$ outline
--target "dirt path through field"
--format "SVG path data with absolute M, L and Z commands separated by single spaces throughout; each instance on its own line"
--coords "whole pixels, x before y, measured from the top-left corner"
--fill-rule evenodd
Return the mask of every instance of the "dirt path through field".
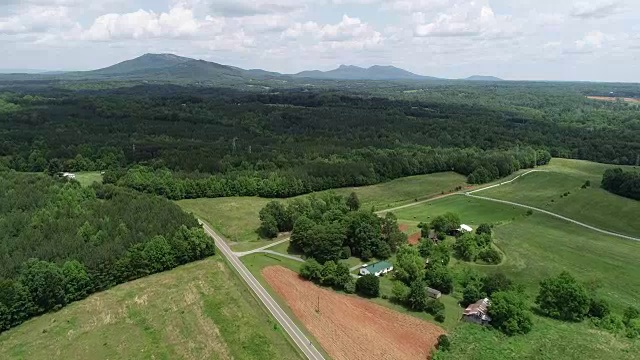
M 280 266 L 271 266 L 263 269 L 262 274 L 276 292 L 285 300 L 296 316 L 313 335 L 333 359 L 365 360 L 376 359 L 428 359 L 439 335 L 445 333 L 441 328 L 433 324 L 389 309 L 360 298 L 339 294 L 331 290 L 321 288 L 300 278 L 297 273 Z

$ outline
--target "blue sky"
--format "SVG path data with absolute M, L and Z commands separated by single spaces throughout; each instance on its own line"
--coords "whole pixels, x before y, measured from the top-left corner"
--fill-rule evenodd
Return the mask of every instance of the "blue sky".
M 398 66 L 419 74 L 452 78 L 466 77 L 475 74 L 493 75 L 509 79 L 613 81 L 640 82 L 640 0 L 472 0 L 156 0 L 0 0 L 0 68 L 28 68 L 52 70 L 82 70 L 102 67 L 150 52 L 161 53 L 166 52 L 248 68 L 257 68 L 288 73 L 311 69 L 329 70 L 343 64 L 366 66 L 377 64 Z

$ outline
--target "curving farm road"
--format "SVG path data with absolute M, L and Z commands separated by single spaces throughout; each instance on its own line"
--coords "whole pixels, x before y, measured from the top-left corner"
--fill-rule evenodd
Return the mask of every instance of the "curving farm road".
M 464 193 L 456 193 L 459 195 L 463 195 L 474 198 L 510 205 L 516 206 L 537 211 L 572 223 L 589 229 L 597 232 L 616 237 L 634 241 L 640 241 L 640 238 L 625 235 L 606 230 L 601 229 L 555 213 L 528 205 L 498 199 L 475 195 L 472 194 L 511 183 L 521 177 L 534 172 L 540 172 L 546 170 L 531 170 L 508 181 L 503 182 L 483 188 Z

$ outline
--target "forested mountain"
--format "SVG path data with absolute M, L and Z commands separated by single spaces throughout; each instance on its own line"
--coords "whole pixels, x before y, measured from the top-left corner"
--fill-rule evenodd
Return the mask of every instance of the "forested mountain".
M 193 61 L 193 59 L 178 56 L 171 54 L 146 54 L 137 58 L 125 61 L 102 69 L 86 72 L 86 74 L 118 75 L 122 75 L 140 72 L 173 67 L 177 65 Z
M 503 79 L 493 76 L 486 76 L 478 75 L 474 75 L 469 77 L 464 79 L 464 80 L 473 81 L 504 81 Z
M 265 80 L 275 80 L 279 82 L 288 82 L 296 79 L 337 80 L 435 80 L 436 78 L 417 75 L 402 69 L 391 66 L 373 66 L 369 68 L 342 65 L 337 69 L 325 72 L 317 71 L 307 71 L 292 75 L 284 74 L 257 69 L 246 70 L 238 67 L 220 64 L 213 62 L 188 58 L 170 54 L 145 54 L 139 57 L 116 64 L 105 68 L 89 71 L 22 74 L 12 74 L 0 75 L 0 80 L 22 81 L 37 80 L 125 80 L 133 80 L 193 82 L 199 82 L 213 83 L 221 85 L 237 85 L 246 83 L 254 79 Z
M 91 188 L 83 188 L 77 183 L 47 176 L 0 171 L 0 332 L 17 325 L 32 316 L 57 309 L 92 293 L 115 285 L 212 255 L 216 251 L 213 242 L 202 230 L 193 216 L 185 214 L 174 204 L 166 200 L 111 186 L 97 185 Z
M 363 68 L 350 65 L 341 65 L 339 68 L 324 72 L 316 70 L 314 71 L 304 71 L 293 75 L 296 77 L 322 79 L 349 80 L 423 80 L 436 79 L 436 78 L 418 75 L 392 66 L 374 66 L 367 68 Z

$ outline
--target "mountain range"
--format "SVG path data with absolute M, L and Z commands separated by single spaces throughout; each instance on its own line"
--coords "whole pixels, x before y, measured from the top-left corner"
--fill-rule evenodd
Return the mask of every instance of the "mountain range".
M 277 80 L 306 79 L 331 80 L 443 80 L 436 77 L 423 76 L 392 66 L 374 66 L 367 68 L 348 65 L 342 65 L 336 69 L 324 72 L 319 70 L 305 71 L 295 74 L 284 74 L 257 69 L 247 69 L 169 54 L 146 54 L 139 57 L 121 62 L 105 68 L 89 71 L 65 72 L 30 74 L 19 74 L 3 75 L 2 78 L 16 80 L 23 78 L 33 79 L 37 78 L 78 79 L 115 79 L 181 81 L 234 82 L 256 79 L 264 80 L 268 79 Z M 486 81 L 500 81 L 501 79 L 489 76 L 473 76 L 463 80 Z

